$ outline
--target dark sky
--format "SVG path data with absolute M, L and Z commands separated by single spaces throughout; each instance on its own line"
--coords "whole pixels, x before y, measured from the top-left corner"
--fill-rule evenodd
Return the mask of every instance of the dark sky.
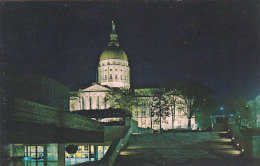
M 194 2 L 182 2 L 166 1 L 162 3 L 150 2 L 101 2 L 97 3 L 89 2 L 2 2 L 1 26 L 2 52 L 5 67 L 13 67 L 16 74 L 31 74 L 40 73 L 52 78 L 68 86 L 73 90 L 86 87 L 95 81 L 99 59 L 101 54 L 107 47 L 111 30 L 111 20 L 115 22 L 120 47 L 126 52 L 129 60 L 131 72 L 131 86 L 136 87 L 160 84 L 165 81 L 173 79 L 191 79 L 201 82 L 213 89 L 215 95 L 219 97 L 232 91 L 238 94 L 244 94 L 253 99 L 260 94 L 260 86 L 259 25 L 259 1 L 219 2 L 203 2 L 198 0 Z

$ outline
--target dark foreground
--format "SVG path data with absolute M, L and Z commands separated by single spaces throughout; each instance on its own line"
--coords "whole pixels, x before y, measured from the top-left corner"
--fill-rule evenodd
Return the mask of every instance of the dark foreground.
M 146 166 L 167 166 L 165 165 L 173 166 L 218 166 L 244 166 L 257 165 L 257 163 L 245 160 L 243 154 L 240 150 L 233 146 L 231 138 L 220 137 L 218 133 L 210 132 L 186 132 L 184 133 L 164 133 L 144 134 L 132 135 L 126 148 L 120 152 L 118 156 L 114 165 L 117 166 L 139 166 L 143 165 Z

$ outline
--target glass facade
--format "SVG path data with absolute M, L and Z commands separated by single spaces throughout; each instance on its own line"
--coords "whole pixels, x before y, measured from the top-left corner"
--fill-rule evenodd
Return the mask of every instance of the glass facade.
M 32 159 L 43 159 L 44 157 L 44 146 L 25 146 L 25 151 L 24 156 L 27 157 L 31 158 Z
M 65 153 L 65 157 L 68 158 L 95 158 L 95 147 L 92 145 L 81 145 L 83 146 L 79 146 L 78 151 L 74 154 L 68 154 L 66 151 Z M 109 147 L 110 146 L 97 146 L 97 155 L 96 157 L 99 161 L 104 156 L 107 151 Z

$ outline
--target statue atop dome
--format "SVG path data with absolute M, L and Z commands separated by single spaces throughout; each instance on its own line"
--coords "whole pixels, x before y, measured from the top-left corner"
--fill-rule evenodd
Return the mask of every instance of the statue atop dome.
M 112 22 L 112 31 L 110 35 L 110 41 L 108 45 L 110 47 L 111 46 L 115 46 L 119 47 L 119 43 L 117 41 L 117 35 L 115 29 L 115 25 L 113 21 Z

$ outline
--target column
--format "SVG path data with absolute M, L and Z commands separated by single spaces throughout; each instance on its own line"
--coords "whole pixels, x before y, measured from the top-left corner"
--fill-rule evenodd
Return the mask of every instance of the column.
M 65 144 L 64 143 L 62 144 L 63 143 L 58 143 L 58 166 L 65 166 Z
M 97 161 L 98 157 L 98 146 L 96 145 L 94 145 L 94 160 Z

